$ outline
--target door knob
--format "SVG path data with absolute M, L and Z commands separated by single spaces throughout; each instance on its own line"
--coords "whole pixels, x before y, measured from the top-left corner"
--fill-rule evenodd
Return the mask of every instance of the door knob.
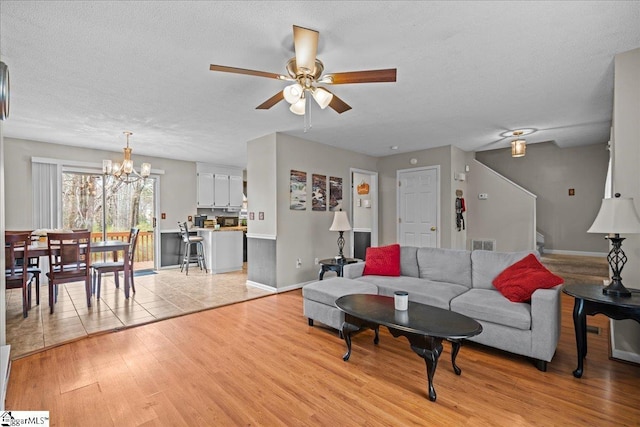
M 434 226 L 432 226 L 431 229 L 431 231 L 436 231 L 436 227 Z

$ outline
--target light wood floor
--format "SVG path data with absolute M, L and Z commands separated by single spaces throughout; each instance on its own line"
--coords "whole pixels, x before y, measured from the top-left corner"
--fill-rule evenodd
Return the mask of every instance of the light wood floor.
M 404 338 L 395 339 L 381 327 L 380 345 L 373 345 L 371 330 L 353 338 L 353 352 L 349 363 L 341 360 L 346 347 L 333 330 L 321 327 L 309 327 L 302 313 L 301 291 L 297 290 L 81 340 L 14 361 L 7 396 L 6 408 L 16 410 L 48 410 L 54 426 L 188 426 L 198 425 L 307 426 L 393 426 L 414 425 L 497 426 L 638 425 L 640 421 L 640 367 L 608 359 L 608 323 L 604 316 L 588 317 L 589 324 L 600 328 L 600 334 L 588 335 L 589 353 L 582 380 L 571 376 L 577 362 L 571 315 L 574 300 L 563 294 L 563 324 L 559 348 L 546 373 L 538 371 L 528 359 L 470 343 L 463 346 L 457 359 L 463 375 L 455 376 L 450 365 L 450 347 L 446 345 L 435 375 L 437 402 L 427 400 L 425 362 L 412 352 Z

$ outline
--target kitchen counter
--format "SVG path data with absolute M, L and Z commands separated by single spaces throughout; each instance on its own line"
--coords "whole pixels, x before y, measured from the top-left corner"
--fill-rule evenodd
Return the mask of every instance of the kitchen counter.
M 204 238 L 204 243 L 205 259 L 209 273 L 214 274 L 242 270 L 243 264 L 243 236 L 247 226 L 238 226 L 236 227 L 222 227 L 218 230 L 211 228 L 195 228 L 189 229 L 190 234 L 196 234 Z M 178 229 L 163 229 L 161 233 L 161 267 L 174 267 L 179 266 L 184 250 L 184 245 L 180 238 Z

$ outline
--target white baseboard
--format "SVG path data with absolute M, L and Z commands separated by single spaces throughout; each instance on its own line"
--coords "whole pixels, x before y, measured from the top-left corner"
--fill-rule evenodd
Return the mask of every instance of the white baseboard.
M 605 252 L 596 252 L 578 251 L 560 250 L 543 248 L 543 254 L 547 253 L 547 254 L 570 255 L 581 256 L 602 257 L 606 257 L 608 254 Z
M 246 283 L 247 286 L 250 286 L 275 293 L 278 291 L 277 288 L 257 282 L 247 280 Z
M 284 287 L 275 288 L 264 284 L 247 280 L 246 283 L 248 286 L 252 286 L 261 289 L 274 292 L 275 293 L 280 293 L 302 288 L 306 284 L 315 282 L 317 280 L 306 281 L 308 282 L 303 282 L 291 285 Z

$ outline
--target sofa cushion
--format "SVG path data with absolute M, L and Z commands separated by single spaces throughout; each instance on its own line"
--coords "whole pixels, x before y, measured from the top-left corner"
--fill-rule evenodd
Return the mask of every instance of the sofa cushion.
M 335 306 L 335 300 L 342 296 L 350 294 L 378 294 L 378 288 L 373 284 L 340 277 L 335 277 L 330 279 L 314 282 L 303 286 L 302 290 L 303 298 L 332 306 Z
M 469 290 L 466 286 L 450 283 L 429 281 L 429 280 L 404 276 L 397 278 L 378 276 L 364 276 L 357 279 L 359 281 L 370 283 L 377 286 L 379 295 L 389 296 L 393 296 L 394 292 L 400 290 L 408 292 L 410 301 L 417 302 L 430 305 L 444 309 L 450 309 L 450 301 L 455 297 Z
M 471 263 L 470 252 L 465 250 L 460 250 L 422 247 L 418 249 L 417 256 L 420 278 L 427 279 L 432 281 L 452 283 L 463 285 L 470 289 L 471 285 Z
M 365 264 L 363 275 L 399 276 L 400 276 L 400 244 L 394 244 L 392 245 L 377 247 L 369 247 L 366 249 Z
M 508 299 L 512 302 L 526 302 L 531 300 L 531 296 L 535 290 L 552 288 L 564 282 L 564 279 L 552 273 L 540 263 L 534 254 L 529 254 L 521 260 L 503 270 L 492 282 L 495 287 Z
M 528 251 L 514 252 L 497 252 L 480 250 L 476 250 L 471 253 L 472 279 L 473 288 L 486 289 L 497 289 L 493 286 L 492 282 L 503 270 L 531 253 L 537 254 L 537 252 Z
M 530 330 L 531 326 L 531 305 L 526 303 L 515 303 L 511 302 L 496 290 L 482 289 L 472 289 L 455 298 L 451 302 L 451 310 L 470 317 L 479 321 L 485 321 L 515 328 L 522 330 Z
M 417 252 L 418 248 L 410 246 L 402 246 L 400 249 L 400 265 L 401 271 L 400 275 L 405 276 L 419 278 L 419 270 L 417 260 Z

